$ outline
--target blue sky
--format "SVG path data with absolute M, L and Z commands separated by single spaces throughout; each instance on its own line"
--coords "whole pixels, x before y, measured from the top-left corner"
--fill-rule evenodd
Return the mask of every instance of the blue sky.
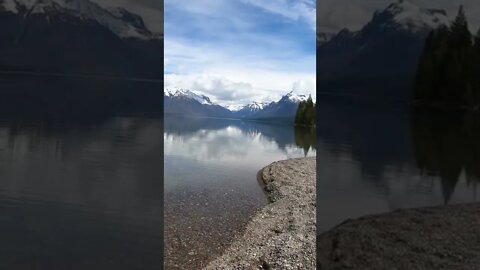
M 195 1 L 179 0 L 166 0 L 164 5 L 165 79 L 165 88 L 187 88 L 209 96 L 218 103 L 224 105 L 235 105 L 244 104 L 254 101 L 271 101 L 292 90 L 300 94 L 311 94 L 315 98 L 315 54 L 316 0 L 199 0 Z

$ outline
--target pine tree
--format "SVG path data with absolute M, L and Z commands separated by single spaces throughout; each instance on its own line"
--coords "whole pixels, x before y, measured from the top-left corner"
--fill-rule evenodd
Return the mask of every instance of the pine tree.
M 473 101 L 475 105 L 474 106 L 478 108 L 480 105 L 480 28 L 475 37 L 472 52 L 472 64 L 471 73 L 470 75 L 472 79 L 471 84 L 472 92 L 470 98 L 474 100 Z
M 314 126 L 315 124 L 315 105 L 312 100 L 311 96 L 305 101 L 300 102 L 296 113 L 295 120 L 295 124 L 301 126 Z
M 452 24 L 450 29 L 451 33 L 451 37 L 450 42 L 451 46 L 450 50 L 452 54 L 450 65 L 450 70 L 449 74 L 450 79 L 449 88 L 449 99 L 463 105 L 466 102 L 467 88 L 471 66 L 471 58 L 470 60 L 472 45 L 472 37 L 468 27 L 468 23 L 462 6 L 460 6 L 457 16 Z
M 313 101 L 310 95 L 306 102 L 306 115 L 305 124 L 309 126 L 313 126 L 314 124 L 314 106 Z
M 468 24 L 464 10 L 462 4 L 459 8 L 458 13 L 450 28 L 452 35 L 452 39 L 453 43 L 455 49 L 461 49 L 470 48 L 472 44 L 472 38 L 471 34 L 469 30 Z
M 298 106 L 295 118 L 295 124 L 298 125 L 303 125 L 305 121 L 305 115 L 306 103 L 302 101 Z
M 433 70 L 433 62 L 434 40 L 435 32 L 436 31 L 432 30 L 427 37 L 425 43 L 424 48 L 420 57 L 419 64 L 415 80 L 415 91 L 414 98 L 418 100 L 431 99 L 431 87 L 433 83 L 433 79 L 435 78 Z
M 480 75 L 480 39 L 478 36 L 473 42 L 464 11 L 463 6 L 460 6 L 457 16 L 449 28 L 441 27 L 432 31 L 425 40 L 424 48 L 420 57 L 415 80 L 415 87 L 414 98 L 428 104 L 434 104 L 438 103 L 448 105 L 475 107 L 480 103 Z

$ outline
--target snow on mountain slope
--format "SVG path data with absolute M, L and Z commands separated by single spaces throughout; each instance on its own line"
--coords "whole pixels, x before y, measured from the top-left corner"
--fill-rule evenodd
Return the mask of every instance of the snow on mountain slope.
M 57 13 L 62 14 L 67 14 L 78 18 L 82 20 L 93 20 L 106 27 L 118 36 L 122 38 L 136 38 L 148 40 L 156 38 L 145 26 L 141 17 L 120 8 L 105 9 L 97 4 L 87 0 L 4 0 L 0 0 L 0 11 L 2 10 L 27 17 L 33 14 L 44 14 L 48 15 Z
M 283 96 L 277 101 L 273 101 L 269 103 L 263 102 L 258 102 L 254 101 L 244 106 L 238 104 L 234 105 L 224 106 L 213 103 L 208 96 L 198 94 L 186 89 L 174 88 L 167 88 L 163 90 L 168 113 L 179 113 L 197 115 L 206 115 L 214 117 L 252 118 L 263 118 L 261 119 L 284 117 L 294 117 L 300 102 L 308 99 L 307 95 L 296 94 L 292 91 Z
M 445 11 L 441 10 L 429 9 L 424 9 L 407 0 L 399 0 L 398 2 L 390 4 L 383 12 L 384 14 L 388 14 L 392 17 L 395 22 L 399 24 L 402 28 L 407 29 L 413 31 L 421 31 L 427 29 L 436 28 L 442 25 L 449 25 L 449 20 Z
M 246 106 L 239 104 L 235 104 L 237 105 L 227 105 L 226 107 L 229 111 L 233 112 L 237 112 L 244 108 Z
M 354 32 L 345 29 L 340 32 L 328 42 L 320 45 L 317 50 L 317 65 L 317 86 L 344 95 L 357 95 L 389 99 L 409 99 L 411 85 L 414 79 L 419 57 L 424 47 L 425 39 L 430 31 L 443 25 L 449 25 L 449 20 L 446 11 L 421 7 L 412 2 L 405 0 L 399 0 L 388 5 L 384 8 L 377 10 L 366 24 L 358 30 Z
M 259 102 L 255 102 L 255 101 L 251 103 L 244 106 L 243 109 L 248 109 L 252 111 L 258 111 L 263 109 L 269 103 Z
M 308 98 L 308 96 L 300 94 L 297 94 L 292 91 L 288 93 L 283 97 L 286 98 L 290 101 L 296 103 L 298 103 L 302 101 L 306 101 Z
M 207 96 L 203 95 L 199 95 L 189 90 L 185 89 L 165 89 L 165 96 L 169 97 L 186 98 L 198 101 L 200 104 L 207 105 L 215 105 Z

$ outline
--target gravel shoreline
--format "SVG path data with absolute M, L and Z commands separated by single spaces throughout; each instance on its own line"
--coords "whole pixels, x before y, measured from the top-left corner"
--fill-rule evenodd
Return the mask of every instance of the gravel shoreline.
M 316 261 L 316 170 L 316 162 L 314 157 L 310 158 L 291 159 L 275 162 L 261 170 L 260 176 L 265 185 L 265 190 L 270 203 L 254 215 L 246 228 L 242 237 L 234 241 L 230 247 L 225 251 L 223 255 L 212 262 L 204 270 L 219 269 L 315 269 Z
M 318 264 L 318 269 L 360 269 L 375 269 L 458 269 L 467 270 L 480 269 L 480 204 L 467 204 L 441 207 L 435 207 L 412 209 L 404 209 L 384 214 L 367 216 L 352 220 L 348 220 L 332 229 L 318 236 L 317 241 L 318 248 L 317 252 Z

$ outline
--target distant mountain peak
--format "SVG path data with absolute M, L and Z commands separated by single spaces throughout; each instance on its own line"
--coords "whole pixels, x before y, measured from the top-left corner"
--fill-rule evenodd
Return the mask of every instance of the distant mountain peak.
M 320 88 L 328 89 L 329 92 L 334 91 L 340 94 L 373 96 L 400 99 L 408 98 L 409 93 L 408 89 L 412 82 L 417 65 L 418 59 L 424 46 L 425 39 L 431 30 L 450 24 L 445 10 L 430 9 L 419 6 L 414 2 L 406 0 L 400 0 L 387 5 L 383 8 L 375 11 L 371 19 L 362 27 L 354 32 L 344 29 L 328 42 L 318 47 L 317 52 L 317 67 L 317 78 Z
M 308 98 L 308 96 L 303 94 L 298 94 L 293 91 L 291 91 L 286 94 L 286 95 L 282 97 L 282 100 L 288 100 L 295 103 L 298 103 L 302 101 L 306 101 Z
M 264 102 L 258 102 L 254 101 L 246 105 L 242 108 L 242 110 L 247 109 L 253 111 L 258 111 L 262 110 L 265 106 L 269 104 L 270 103 Z
M 186 98 L 198 101 L 200 104 L 207 105 L 216 105 L 210 99 L 210 98 L 204 95 L 197 94 L 190 90 L 186 89 L 175 88 L 171 88 L 169 89 L 165 89 L 164 94 L 164 95 L 169 97 Z
M 237 112 L 241 110 L 246 106 L 244 105 L 239 104 L 236 104 L 232 105 L 227 105 L 226 107 L 229 111 L 233 112 Z
M 404 29 L 414 31 L 414 32 L 423 31 L 438 27 L 442 25 L 447 25 L 449 22 L 446 11 L 437 9 L 428 9 L 422 8 L 408 0 L 398 0 L 398 1 L 387 6 L 387 8 L 382 11 L 375 12 L 374 19 L 379 19 L 387 21 L 384 25 L 394 25 L 392 23 L 397 24 L 394 26 L 399 26 Z
M 216 117 L 250 118 L 263 119 L 283 117 L 291 119 L 294 117 L 300 102 L 308 99 L 307 95 L 298 94 L 292 91 L 284 95 L 280 100 L 268 102 L 253 101 L 245 105 L 233 104 L 224 106 L 213 103 L 207 96 L 198 94 L 188 89 L 172 88 L 166 88 L 164 91 L 164 104 L 168 113 L 174 113 L 198 115 L 204 115 Z

